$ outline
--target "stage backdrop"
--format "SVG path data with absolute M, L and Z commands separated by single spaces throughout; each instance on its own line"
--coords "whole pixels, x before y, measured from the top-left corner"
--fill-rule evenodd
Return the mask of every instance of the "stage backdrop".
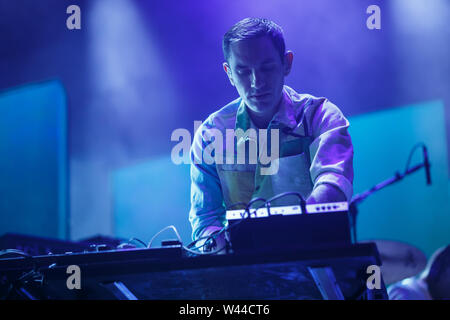
M 113 188 L 114 228 L 116 236 L 123 238 L 137 237 L 147 243 L 159 230 L 169 225 L 174 225 L 180 234 L 185 245 L 191 241 L 191 229 L 188 219 L 190 184 L 190 166 L 185 164 L 177 165 L 173 164 L 170 157 L 166 157 L 118 170 L 113 173 L 112 178 Z M 160 246 L 160 240 L 169 239 L 176 239 L 176 235 L 171 231 L 164 231 L 153 244 Z
M 350 131 L 355 149 L 354 166 L 355 172 L 354 189 L 356 194 L 364 191 L 392 176 L 397 172 L 403 173 L 411 148 L 421 141 L 427 146 L 431 165 L 432 186 L 426 186 L 425 169 L 419 170 L 400 181 L 372 195 L 359 205 L 357 228 L 359 240 L 378 239 L 396 240 L 409 243 L 423 250 L 428 256 L 441 246 L 450 243 L 450 213 L 446 139 L 444 116 L 444 104 L 440 101 L 432 101 L 363 115 L 350 118 Z M 415 150 L 410 167 L 423 161 L 422 148 Z
M 357 227 L 359 240 L 380 239 L 403 241 L 418 247 L 429 255 L 438 247 L 450 242 L 450 215 L 446 141 L 443 104 L 438 100 L 349 118 L 351 125 L 350 129 L 355 151 L 354 165 L 355 171 L 354 189 L 357 194 L 390 177 L 397 171 L 403 173 L 410 150 L 419 142 L 423 142 L 427 145 L 431 164 L 432 185 L 427 187 L 424 168 L 403 180 L 376 193 L 360 204 Z M 189 199 L 189 165 L 173 165 L 169 156 L 160 159 L 117 170 L 112 175 L 115 224 L 115 235 L 122 237 L 137 237 L 147 242 L 154 234 L 164 227 L 171 224 L 175 225 L 186 243 L 190 241 L 191 228 L 188 221 Z M 411 166 L 422 162 L 422 149 L 418 148 L 411 159 Z M 176 237 L 168 231 L 161 235 L 161 239 Z
M 0 93 L 0 235 L 7 233 L 18 233 L 64 239 L 69 238 L 69 232 L 67 204 L 67 138 L 66 95 L 62 84 L 58 81 L 50 81 L 21 87 Z

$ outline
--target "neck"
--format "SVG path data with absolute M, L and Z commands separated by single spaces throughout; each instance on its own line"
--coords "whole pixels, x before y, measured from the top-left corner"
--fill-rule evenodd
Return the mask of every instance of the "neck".
M 270 122 L 274 116 L 278 111 L 282 100 L 282 98 L 281 98 L 278 104 L 264 112 L 255 112 L 251 110 L 251 109 L 247 107 L 247 111 L 253 123 L 260 129 L 267 129 L 270 123 Z

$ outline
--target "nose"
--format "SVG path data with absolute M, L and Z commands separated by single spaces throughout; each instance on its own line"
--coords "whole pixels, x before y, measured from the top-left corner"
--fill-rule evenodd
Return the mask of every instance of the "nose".
M 254 70 L 252 71 L 251 80 L 251 87 L 254 89 L 259 89 L 263 87 L 264 87 L 265 83 L 262 74 Z

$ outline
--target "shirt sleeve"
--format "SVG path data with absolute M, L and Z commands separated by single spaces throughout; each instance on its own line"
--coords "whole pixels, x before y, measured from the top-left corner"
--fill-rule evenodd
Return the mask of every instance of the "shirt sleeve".
M 390 300 L 432 300 L 431 296 L 430 296 L 426 285 L 424 281 L 413 277 L 403 279 L 403 280 L 390 285 L 387 289 L 388 296 Z
M 189 218 L 192 228 L 192 239 L 196 240 L 207 226 L 216 226 L 223 227 L 226 223 L 225 208 L 220 181 L 215 164 L 207 164 L 203 161 L 203 151 L 207 145 L 202 134 L 206 126 L 203 123 L 194 135 L 194 140 L 190 152 L 191 166 L 190 170 L 191 180 L 191 206 L 189 214 Z
M 353 194 L 353 147 L 351 138 L 348 132 L 349 123 L 337 106 L 325 99 L 312 108 L 310 112 L 311 133 L 313 137 L 313 141 L 310 146 L 311 165 L 310 170 L 311 177 L 315 187 L 321 184 L 330 184 L 335 186 L 341 190 L 349 202 Z

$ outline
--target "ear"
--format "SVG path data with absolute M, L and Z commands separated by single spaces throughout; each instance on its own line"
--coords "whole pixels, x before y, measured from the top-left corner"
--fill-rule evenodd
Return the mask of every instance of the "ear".
M 290 73 L 292 65 L 293 59 L 293 53 L 292 51 L 288 51 L 285 53 L 284 60 L 284 75 L 286 76 Z
M 224 62 L 223 65 L 224 70 L 226 73 L 232 86 L 235 86 L 232 75 L 231 69 L 227 62 Z

